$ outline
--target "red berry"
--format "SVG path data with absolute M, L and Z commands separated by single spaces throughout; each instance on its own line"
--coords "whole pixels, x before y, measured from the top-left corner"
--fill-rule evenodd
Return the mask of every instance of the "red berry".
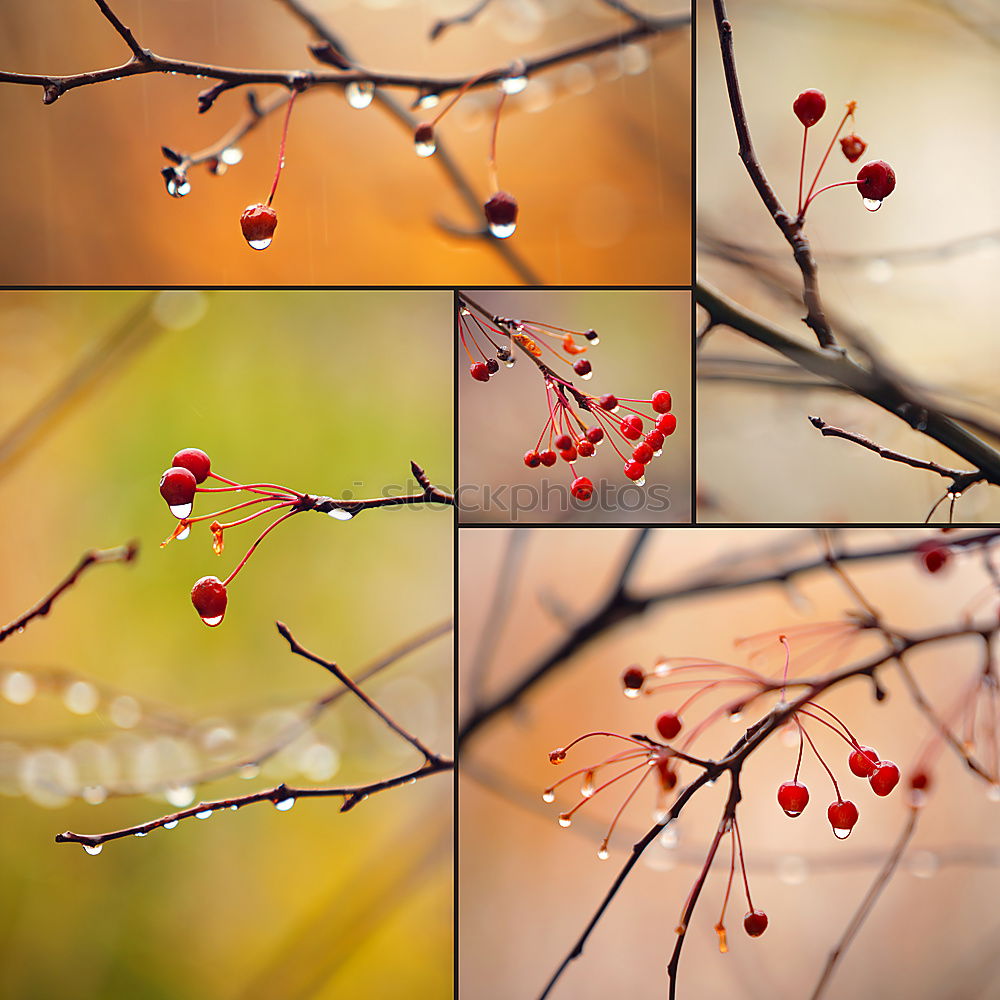
M 571 485 L 571 493 L 577 500 L 586 501 L 590 499 L 593 493 L 593 484 L 589 478 L 583 477 L 579 477 L 574 479 Z
M 176 453 L 171 463 L 172 467 L 187 468 L 194 476 L 197 484 L 201 484 L 208 477 L 210 470 L 210 458 L 205 452 L 195 448 L 187 448 Z
M 923 566 L 928 573 L 937 573 L 948 563 L 951 557 L 950 549 L 931 541 L 922 543 L 917 547 Z
M 161 495 L 168 505 L 172 507 L 190 504 L 194 498 L 197 481 L 194 474 L 188 469 L 183 467 L 172 467 L 164 472 L 160 481 L 159 488 Z
M 926 772 L 922 771 L 917 771 L 910 777 L 909 784 L 911 789 L 919 791 L 925 791 L 930 787 L 931 781 L 930 775 Z
M 475 362 L 470 365 L 470 375 L 475 379 L 482 382 L 488 382 L 490 378 L 490 373 L 486 364 L 482 362 Z
M 200 616 L 206 624 L 214 627 L 221 623 L 227 604 L 227 591 L 223 583 L 216 576 L 208 576 L 200 579 L 196 582 L 191 592 L 192 603 Z
M 814 89 L 808 89 L 800 93 L 793 103 L 793 111 L 803 125 L 808 128 L 817 123 L 824 115 L 826 108 L 826 97 L 821 91 Z
M 900 778 L 900 772 L 898 766 L 890 761 L 879 761 L 869 779 L 873 791 L 880 796 L 888 796 L 896 786 Z
M 656 726 L 658 731 L 664 740 L 670 741 L 676 737 L 682 728 L 682 721 L 676 713 L 666 711 L 659 716 L 656 721 Z
M 896 180 L 894 171 L 886 162 L 879 160 L 867 163 L 860 170 L 857 176 L 857 183 L 858 189 L 863 198 L 875 201 L 881 201 L 894 191 Z
M 261 250 L 265 249 L 270 245 L 277 223 L 277 215 L 274 209 L 259 203 L 247 207 L 242 214 L 240 221 L 243 235 L 251 248 Z
M 572 446 L 568 448 L 560 450 L 559 454 L 562 459 L 567 462 L 573 462 L 578 458 L 576 448 Z
M 752 937 L 760 937 L 765 931 L 768 924 L 768 917 L 763 911 L 755 909 L 747 913 L 744 918 L 744 927 L 747 934 Z
M 516 200 L 510 193 L 503 191 L 498 191 L 491 196 L 484 206 L 484 212 L 491 231 L 495 237 L 504 238 L 514 233 L 518 211 L 518 205 Z
M 624 473 L 626 477 L 634 481 L 637 481 L 644 477 L 645 467 L 643 464 L 636 461 L 633 461 L 626 464 L 624 468 Z
M 796 817 L 803 812 L 809 800 L 809 794 L 807 786 L 797 781 L 790 781 L 780 785 L 777 794 L 778 803 L 788 817 Z
M 636 666 L 631 666 L 624 671 L 622 675 L 622 682 L 625 689 L 636 691 L 640 689 L 643 685 L 645 677 L 644 673 L 640 667 Z
M 626 438 L 630 440 L 637 440 L 642 434 L 642 419 L 636 415 L 629 415 L 622 420 L 619 429 L 620 433 Z
M 661 413 L 666 413 L 670 411 L 672 403 L 672 398 L 670 393 L 665 390 L 658 390 L 651 396 L 651 405 L 654 411 Z
M 557 450 L 565 450 L 573 446 L 573 441 L 570 435 L 566 434 L 562 434 L 555 439 L 555 446 Z
M 668 437 L 673 434 L 676 429 L 677 423 L 676 417 L 670 412 L 659 417 L 656 422 L 656 429 L 664 435 L 664 437 Z
M 618 406 L 618 399 L 612 394 L 603 394 L 598 398 L 598 403 L 601 408 L 607 411 L 614 411 Z
M 872 747 L 861 746 L 859 750 L 854 750 L 849 757 L 849 767 L 853 774 L 859 777 L 866 778 L 870 776 L 879 760 L 877 752 Z
M 585 359 L 578 359 L 573 365 L 573 369 L 578 376 L 585 376 L 591 373 L 592 369 L 591 363 Z
M 546 450 L 540 453 L 539 457 L 542 465 L 547 467 L 551 467 L 556 463 L 557 457 L 555 452 L 551 450 Z
M 840 139 L 843 155 L 852 163 L 857 161 L 864 152 L 867 147 L 867 143 L 854 133 L 852 133 Z
M 598 426 L 587 429 L 586 436 L 589 441 L 595 445 L 602 441 L 604 437 L 604 430 Z
M 487 369 L 490 375 L 496 374 L 499 370 L 499 362 L 494 358 L 489 358 L 486 362 Z
M 523 461 L 525 465 L 530 468 L 537 468 L 540 463 L 540 456 L 536 451 L 532 450 L 525 453 Z
M 594 455 L 595 451 L 595 446 L 585 437 L 579 440 L 576 444 L 577 453 L 582 457 L 590 457 Z
M 637 462 L 643 465 L 647 464 L 653 457 L 653 449 L 644 442 L 636 446 L 633 452 L 633 459 Z
M 415 145 L 423 147 L 433 147 L 435 144 L 435 138 L 433 124 L 428 122 L 423 122 L 418 124 L 414 132 L 414 141 Z
M 665 438 L 661 431 L 653 430 L 646 434 L 643 440 L 653 449 L 654 453 L 662 448 Z
M 839 800 L 832 803 L 828 808 L 828 819 L 836 836 L 840 839 L 845 839 L 849 834 L 858 820 L 858 809 L 854 803 L 846 800 Z

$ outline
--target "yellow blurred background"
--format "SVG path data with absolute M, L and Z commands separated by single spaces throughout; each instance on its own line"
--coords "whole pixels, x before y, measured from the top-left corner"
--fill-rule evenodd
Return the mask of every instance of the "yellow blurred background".
M 578 937 L 636 841 L 652 825 L 653 793 L 647 785 L 635 796 L 613 838 L 609 861 L 597 860 L 598 845 L 630 781 L 596 796 L 562 830 L 556 815 L 577 801 L 573 781 L 560 790 L 553 805 L 542 803 L 541 791 L 565 773 L 549 764 L 547 753 L 588 731 L 652 732 L 655 716 L 672 705 L 667 692 L 632 701 L 622 697 L 620 674 L 631 663 L 650 668 L 658 655 L 706 657 L 746 665 L 733 640 L 774 628 L 842 620 L 853 599 L 825 568 L 783 585 L 768 584 L 659 604 L 589 642 L 509 710 L 482 727 L 464 743 L 459 805 L 460 993 L 482 1000 L 537 996 Z M 728 916 L 730 952 L 720 956 L 714 931 L 724 891 L 729 845 L 708 878 L 681 959 L 679 997 L 809 997 L 819 971 L 907 819 L 901 790 L 881 801 L 848 772 L 835 737 L 820 728 L 813 736 L 862 814 L 849 841 L 835 841 L 824 813 L 830 785 L 814 759 L 806 758 L 802 772 L 815 800 L 795 822 L 782 815 L 774 798 L 778 783 L 790 779 L 797 749 L 775 738 L 755 753 L 743 773 L 744 798 L 739 815 L 753 899 L 771 919 L 765 936 L 751 941 L 740 926 L 746 905 L 736 885 Z M 996 897 L 1000 884 L 999 806 L 949 751 L 935 768 L 935 785 L 902 865 L 836 974 L 829 997 L 993 1000 L 999 996 Z M 473 664 L 482 641 L 495 644 L 481 693 L 486 702 L 520 678 L 605 596 L 634 537 L 632 530 L 528 529 L 511 595 L 500 605 L 494 587 L 511 531 L 460 530 L 460 711 L 468 719 Z M 594 1000 L 608 996 L 665 997 L 666 968 L 680 911 L 718 823 L 727 782 L 696 794 L 676 825 L 677 842 L 650 846 L 552 997 Z M 824 553 L 808 529 L 655 529 L 638 563 L 633 590 L 641 594 L 705 581 L 770 573 Z M 887 561 L 845 564 L 850 576 L 893 626 L 914 632 L 958 624 L 968 603 L 987 584 L 980 555 L 969 552 L 932 578 L 910 553 Z M 867 681 L 846 683 L 823 699 L 858 735 L 908 772 L 928 732 L 928 723 L 911 703 L 895 670 L 881 674 L 889 698 L 877 704 Z M 934 705 L 944 705 L 981 665 L 980 644 L 961 640 L 911 655 L 910 666 Z M 838 544 L 854 551 L 928 538 L 927 533 L 866 529 L 842 536 Z M 706 756 L 719 756 L 756 717 L 719 722 L 697 744 Z M 570 752 L 564 771 L 586 767 L 614 750 L 594 740 Z M 868 640 L 828 664 L 845 665 L 872 648 Z M 766 662 L 766 673 L 782 668 L 777 655 Z
M 809 142 L 807 185 L 847 101 L 858 101 L 855 130 L 870 143 L 862 160 L 885 159 L 896 169 L 897 188 L 876 214 L 866 212 L 850 187 L 823 193 L 809 209 L 807 230 L 819 268 L 820 284 L 828 314 L 858 326 L 898 369 L 932 390 L 937 399 L 992 420 L 1000 403 L 993 286 L 1000 252 L 1000 200 L 993 169 L 1000 155 L 1000 67 L 996 46 L 1000 24 L 995 2 L 955 4 L 941 0 L 838 0 L 828 3 L 728 1 L 742 91 L 755 148 L 768 177 L 786 206 L 795 201 L 802 130 L 790 107 L 798 92 L 811 86 L 825 92 L 829 108 Z M 806 419 L 811 413 L 908 455 L 962 468 L 962 460 L 881 409 L 842 393 L 703 379 L 699 398 L 699 486 L 704 495 L 700 519 L 735 522 L 922 521 L 948 482 L 880 458 L 848 442 L 822 438 Z M 752 273 L 700 252 L 698 274 L 753 311 L 777 321 L 791 334 L 816 343 L 801 321 L 801 281 L 785 242 L 757 196 L 739 158 L 711 2 L 698 3 L 698 234 L 749 245 L 766 253 L 761 263 L 800 291 L 795 303 L 769 291 Z M 721 328 L 709 336 L 701 355 L 701 370 L 722 378 L 737 371 L 731 361 L 783 359 Z M 980 486 L 968 492 L 955 511 L 958 520 L 990 522 L 1000 517 L 999 491 Z M 824 172 L 824 183 L 854 179 L 856 173 L 837 148 Z
M 0 536 L 2 620 L 9 621 L 49 590 L 88 548 L 139 540 L 137 563 L 94 567 L 53 609 L 0 647 L 0 811 L 5 829 L 0 860 L 1 996 L 15 998 L 66 996 L 112 998 L 449 997 L 452 990 L 452 782 L 447 774 L 377 796 L 341 816 L 338 799 L 301 801 L 288 813 L 263 804 L 108 844 L 98 858 L 52 840 L 60 830 L 99 833 L 173 812 L 162 791 L 90 805 L 27 773 L 46 747 L 64 761 L 93 759 L 93 741 L 111 751 L 111 768 L 126 778 L 154 774 L 177 781 L 274 740 L 305 707 L 336 685 L 324 670 L 291 654 L 273 624 L 283 619 L 304 645 L 354 674 L 383 653 L 452 615 L 452 515 L 440 506 L 371 510 L 346 523 L 314 515 L 294 518 L 271 533 L 231 586 L 227 620 L 217 629 L 204 628 L 190 604 L 190 586 L 200 575 L 228 573 L 260 530 L 260 521 L 227 531 L 224 555 L 213 556 L 207 527 L 196 525 L 189 540 L 158 548 L 175 523 L 157 492 L 158 477 L 179 447 L 203 447 L 219 474 L 245 482 L 266 480 L 325 495 L 377 496 L 387 486 L 407 487 L 412 458 L 443 488 L 451 487 L 451 295 L 440 293 L 300 292 L 6 292 L 0 299 L 0 501 L 5 527 Z M 260 771 L 199 786 L 188 793 L 206 799 L 265 789 L 280 781 L 309 785 L 364 783 L 406 771 L 420 758 L 351 698 L 343 698 Z M 366 690 L 437 751 L 451 753 L 452 643 L 447 634 L 368 682 Z M 117 328 L 120 360 L 21 452 L 7 450 L 10 429 L 88 357 L 107 357 L 105 334 Z M 43 684 L 25 705 L 13 673 L 57 669 L 137 699 L 145 713 L 130 729 L 105 696 L 89 715 L 67 711 L 68 686 Z M 179 730 L 157 730 L 156 712 L 181 721 Z
M 316 90 L 297 103 L 289 132 L 286 166 L 275 201 L 280 220 L 273 246 L 265 252 L 250 251 L 237 224 L 244 206 L 267 198 L 277 158 L 281 115 L 273 115 L 240 143 L 245 158 L 220 178 L 192 169 L 190 194 L 178 201 L 164 193 L 162 144 L 187 153 L 214 143 L 243 115 L 243 91 L 224 94 L 207 114 L 197 115 L 196 95 L 206 84 L 193 78 L 156 75 L 73 90 L 45 108 L 38 87 L 0 85 L 0 109 L 8 149 L 0 168 L 0 208 L 6 232 L 0 255 L 2 281 L 17 284 L 428 284 L 518 282 L 518 277 L 489 246 L 445 233 L 434 221 L 440 217 L 464 229 L 481 225 L 431 161 L 414 156 L 411 134 L 377 108 L 353 111 L 339 89 Z M 509 242 L 544 283 L 687 283 L 690 273 L 690 31 L 685 28 L 653 42 L 573 62 L 538 75 L 505 109 L 499 140 L 500 180 L 520 202 L 519 230 Z M 327 21 L 365 65 L 375 70 L 440 76 L 476 73 L 601 37 L 629 25 L 628 19 L 592 0 L 498 0 L 470 26 L 456 26 L 431 44 L 426 37 L 433 22 L 466 9 L 465 0 L 406 3 L 389 0 L 310 0 L 308 7 Z M 278 3 L 235 0 L 120 0 L 112 6 L 144 45 L 163 55 L 237 67 L 309 70 L 317 65 L 305 49 L 313 36 Z M 0 15 L 0 68 L 28 73 L 72 73 L 122 63 L 128 51 L 92 3 L 42 0 L 31 4 L 5 4 Z M 440 139 L 452 152 L 482 201 L 488 196 L 487 159 L 494 95 L 488 90 L 465 97 L 439 126 Z M 678 5 L 657 0 L 650 13 L 675 13 Z
M 488 290 L 468 293 L 493 314 L 542 322 L 581 332 L 595 328 L 601 341 L 586 352 L 595 373 L 589 382 L 574 378 L 580 388 L 597 396 L 609 391 L 622 398 L 649 398 L 658 388 L 672 393 L 672 412 L 678 417 L 677 429 L 664 443 L 663 454 L 649 462 L 644 489 L 633 485 L 622 473 L 623 463 L 606 441 L 594 457 L 577 463 L 578 474 L 591 478 L 597 489 L 592 503 L 569 505 L 570 470 L 561 460 L 552 468 L 527 469 L 522 456 L 535 445 L 548 416 L 543 382 L 537 370 L 523 357 L 513 369 L 504 368 L 487 384 L 472 380 L 465 351 L 457 344 L 459 400 L 458 418 L 461 523 L 552 522 L 586 523 L 644 521 L 683 523 L 691 520 L 691 300 L 688 291 L 634 290 Z M 615 507 L 598 503 L 602 482 L 614 491 Z M 664 492 L 669 506 L 662 510 L 663 498 L 653 490 Z M 495 499 L 483 510 L 489 489 Z M 629 404 L 649 414 L 649 405 Z

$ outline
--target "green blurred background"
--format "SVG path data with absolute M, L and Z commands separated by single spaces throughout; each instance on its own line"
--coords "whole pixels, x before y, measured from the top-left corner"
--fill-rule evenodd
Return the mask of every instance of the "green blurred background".
M 162 144 L 189 153 L 214 143 L 244 115 L 243 91 L 224 94 L 209 112 L 199 116 L 195 97 L 207 84 L 193 78 L 155 75 L 78 89 L 43 108 L 39 88 L 0 85 L 0 109 L 8 150 L 0 165 L 0 209 L 6 233 L 0 248 L 0 275 L 12 283 L 229 285 L 506 283 L 518 280 L 506 263 L 479 242 L 446 233 L 435 221 L 442 217 L 463 229 L 480 225 L 432 160 L 417 159 L 410 132 L 376 107 L 353 111 L 337 88 L 309 94 L 296 104 L 289 133 L 286 164 L 275 202 L 280 221 L 274 243 L 266 252 L 249 251 L 239 232 L 239 214 L 268 193 L 276 163 L 282 116 L 273 115 L 240 143 L 245 158 L 222 178 L 194 169 L 191 194 L 177 201 L 164 193 Z M 506 105 L 499 140 L 500 180 L 521 204 L 518 233 L 510 240 L 546 283 L 688 283 L 690 273 L 691 119 L 690 29 L 682 29 L 659 41 L 574 62 L 540 75 Z M 470 7 L 466 0 L 308 0 L 307 7 L 325 19 L 365 65 L 377 70 L 431 76 L 469 75 L 599 38 L 629 26 L 629 19 L 594 0 L 505 0 L 493 4 L 472 25 L 455 27 L 431 44 L 427 33 L 438 19 Z M 158 54 L 228 66 L 307 70 L 318 66 L 305 48 L 314 37 L 275 0 L 115 0 L 114 10 Z M 128 51 L 91 1 L 39 0 L 0 8 L 0 68 L 28 73 L 69 73 L 118 64 Z M 438 130 L 483 202 L 488 194 L 487 155 L 495 94 L 488 89 L 462 99 Z M 670 14 L 687 6 L 672 0 L 657 0 L 643 9 Z
M 334 684 L 325 672 L 290 653 L 272 623 L 284 619 L 303 644 L 354 673 L 392 647 L 451 615 L 452 602 L 452 518 L 440 507 L 372 511 L 346 523 L 315 515 L 296 517 L 270 535 L 231 587 L 227 619 L 218 629 L 205 629 L 190 605 L 189 587 L 202 574 L 226 575 L 259 531 L 257 522 L 227 532 L 225 553 L 216 558 L 204 524 L 185 542 L 157 548 L 175 525 L 157 492 L 158 476 L 180 446 L 203 447 L 219 473 L 241 481 L 266 480 L 332 496 L 377 496 L 385 486 L 407 487 L 411 457 L 424 465 L 435 484 L 451 488 L 451 295 L 438 293 L 8 292 L 0 300 L 0 500 L 6 528 L 0 533 L 0 618 L 8 622 L 51 588 L 88 548 L 139 540 L 138 563 L 95 567 L 51 611 L 0 648 L 4 693 L 17 667 L 66 669 L 188 721 L 188 730 L 166 745 L 146 719 L 127 731 L 113 723 L 107 697 L 87 716 L 66 711 L 63 685 L 43 684 L 28 705 L 0 700 L 0 802 L 5 833 L 0 851 L 0 996 L 22 998 L 74 997 L 217 998 L 452 995 L 451 782 L 446 774 L 373 798 L 341 817 L 337 800 L 304 801 L 285 814 L 264 804 L 108 845 L 98 858 L 52 840 L 63 829 L 98 833 L 174 811 L 160 793 L 91 805 L 59 793 L 44 781 L 25 780 L 26 761 L 47 747 L 61 754 L 89 739 L 110 748 L 123 777 L 148 771 L 177 779 L 260 744 Z M 420 759 L 351 699 L 341 699 L 308 736 L 290 745 L 250 781 L 234 777 L 197 788 L 202 799 L 266 788 L 281 780 L 307 785 L 363 783 L 407 770 Z M 432 747 L 448 753 L 451 739 L 451 639 L 446 636 L 372 680 L 366 688 Z M 9 430 L 89 356 L 101 374 L 21 451 L 9 449 Z

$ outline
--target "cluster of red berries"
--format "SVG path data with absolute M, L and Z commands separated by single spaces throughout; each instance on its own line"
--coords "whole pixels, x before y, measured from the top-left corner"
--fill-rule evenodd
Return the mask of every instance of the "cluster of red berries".
M 868 144 L 854 132 L 841 136 L 841 132 L 849 119 L 853 119 L 857 102 L 850 102 L 820 163 L 808 192 L 803 196 L 803 186 L 806 148 L 810 129 L 823 118 L 827 106 L 826 97 L 820 90 L 808 89 L 800 93 L 793 102 L 793 110 L 804 129 L 799 181 L 798 210 L 798 221 L 802 221 L 809 205 L 818 194 L 835 187 L 854 185 L 864 200 L 865 207 L 872 211 L 878 210 L 883 200 L 894 190 L 896 181 L 893 168 L 885 161 L 877 160 L 866 163 L 860 168 L 855 180 L 835 183 L 816 190 L 816 185 L 835 143 L 839 139 L 842 153 L 849 162 L 854 163 L 864 154 Z
M 214 552 L 221 554 L 223 550 L 223 536 L 226 529 L 249 522 L 260 516 L 280 510 L 285 511 L 263 531 L 228 577 L 224 581 L 215 576 L 202 577 L 194 585 L 191 592 L 192 604 L 207 626 L 218 626 L 224 618 L 228 601 L 228 587 L 266 535 L 279 523 L 303 508 L 304 494 L 286 487 L 263 483 L 242 485 L 213 473 L 209 456 L 198 448 L 185 448 L 174 455 L 170 466 L 161 477 L 159 489 L 171 512 L 179 521 L 173 533 L 162 543 L 161 548 L 173 540 L 184 540 L 189 536 L 191 525 L 211 519 Z M 253 498 L 218 511 L 196 517 L 191 516 L 196 493 L 223 493 L 240 491 L 252 494 Z M 226 524 L 220 523 L 217 518 L 221 515 L 265 503 L 264 508 Z M 219 487 L 201 486 L 209 478 L 225 484 Z

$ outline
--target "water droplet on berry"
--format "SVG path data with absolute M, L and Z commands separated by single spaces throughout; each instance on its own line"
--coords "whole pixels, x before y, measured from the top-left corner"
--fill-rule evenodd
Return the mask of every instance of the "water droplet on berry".
M 592 379 L 593 375 L 593 371 L 592 370 L 579 377 L 584 381 L 588 381 Z
M 543 792 L 542 797 L 543 801 L 547 803 L 552 803 L 555 798 L 554 790 L 550 789 L 547 789 Z
M 640 692 L 638 689 L 630 688 L 625 688 L 623 692 L 626 698 L 634 699 L 639 697 Z
M 840 828 L 834 827 L 833 830 L 834 835 L 839 839 L 843 840 L 849 838 L 852 828 Z
M 642 487 L 646 484 L 646 480 L 644 476 L 642 476 L 637 479 L 633 481 L 635 486 Z
M 181 504 L 168 506 L 172 515 L 179 520 L 183 520 L 189 516 L 192 510 L 193 506 L 192 502 Z
M 274 803 L 275 807 L 278 811 L 288 811 L 295 805 L 296 799 L 293 797 L 288 797 L 286 798 Z
M 183 528 L 180 533 L 175 536 L 176 540 L 186 540 L 190 535 L 190 526 Z
M 516 227 L 516 223 L 504 224 L 489 223 L 489 229 L 492 235 L 499 239 L 504 239 L 510 237 L 515 231 Z
M 559 825 L 564 828 L 570 827 L 572 821 L 569 815 L 564 813 L 559 815 L 558 819 Z
M 268 248 L 271 244 L 272 238 L 268 237 L 268 238 L 256 240 L 247 240 L 250 247 L 256 250 L 263 250 Z
M 432 141 L 428 142 L 416 141 L 414 146 L 417 157 L 426 158 L 432 156 L 436 151 L 436 142 Z
M 201 617 L 204 624 L 210 627 L 217 627 L 222 621 L 224 616 L 222 615 L 212 617 Z
M 606 846 L 602 845 L 598 850 L 597 857 L 601 860 L 607 860 L 609 856 L 609 852 Z
M 179 198 L 183 197 L 190 193 L 191 185 L 187 178 L 183 176 L 179 178 L 172 178 L 168 180 L 166 185 L 167 191 L 172 197 Z
M 374 97 L 375 85 L 371 81 L 349 82 L 345 88 L 345 94 L 348 104 L 353 108 L 359 110 L 365 109 L 371 104 Z
M 103 849 L 103 844 L 88 845 L 86 844 L 83 846 L 86 853 L 93 856 L 99 855 Z
M 221 161 L 227 165 L 235 165 L 242 161 L 243 155 L 242 149 L 235 147 L 228 147 L 222 151 L 219 157 Z
M 592 771 L 588 771 L 585 775 L 581 788 L 581 795 L 588 798 L 593 795 L 595 790 L 594 781 L 594 775 Z
M 863 198 L 863 204 L 865 209 L 871 212 L 874 212 L 880 209 L 882 205 L 882 200 Z
M 350 520 L 354 517 L 354 513 L 340 508 L 335 508 L 329 512 L 329 516 L 335 519 L 346 521 Z
M 197 819 L 203 820 L 209 818 L 212 814 L 212 809 L 206 809 L 198 812 L 194 814 Z
M 175 819 L 167 822 L 163 824 L 163 829 L 167 830 L 171 830 L 177 827 L 179 821 Z

